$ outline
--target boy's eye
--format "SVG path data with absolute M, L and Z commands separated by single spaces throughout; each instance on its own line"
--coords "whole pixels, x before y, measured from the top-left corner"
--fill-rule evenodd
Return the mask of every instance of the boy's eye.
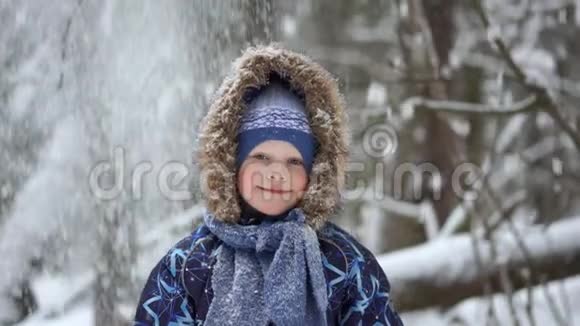
M 254 155 L 253 156 L 253 157 L 259 160 L 266 160 L 267 158 L 267 156 L 263 154 L 259 153 Z
M 290 159 L 289 162 L 291 164 L 297 165 L 301 165 L 303 164 L 302 160 L 298 159 Z

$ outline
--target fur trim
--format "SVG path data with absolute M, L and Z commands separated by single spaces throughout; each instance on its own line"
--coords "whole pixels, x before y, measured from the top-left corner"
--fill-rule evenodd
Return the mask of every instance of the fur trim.
M 329 218 L 338 211 L 342 203 L 342 190 L 344 186 L 346 162 L 349 154 L 350 134 L 344 101 L 338 89 L 337 80 L 325 69 L 305 56 L 282 48 L 277 43 L 266 46 L 249 47 L 234 63 L 232 71 L 219 88 L 207 114 L 202 121 L 199 137 L 199 149 L 197 154 L 201 175 L 201 189 L 207 209 L 225 222 L 235 223 L 239 221 L 241 210 L 236 186 L 235 161 L 237 145 L 235 138 L 242 113 L 245 108 L 243 97 L 247 90 L 267 84 L 269 75 L 274 72 L 288 80 L 294 89 L 304 95 L 309 121 L 314 135 L 320 145 L 315 157 L 307 191 L 298 205 L 304 210 L 308 224 L 316 230 L 320 229 Z

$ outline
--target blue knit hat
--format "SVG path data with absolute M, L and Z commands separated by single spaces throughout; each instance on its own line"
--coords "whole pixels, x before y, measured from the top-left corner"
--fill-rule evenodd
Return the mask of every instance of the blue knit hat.
M 236 161 L 236 165 L 238 169 L 254 147 L 265 141 L 272 140 L 278 140 L 285 141 L 293 145 L 301 154 L 307 174 L 311 172 L 317 143 L 312 133 L 306 113 L 304 101 L 290 89 L 289 85 L 281 79 L 272 77 L 268 85 L 250 94 L 252 98 L 247 98 L 247 108 L 243 114 L 237 135 L 238 147 Z

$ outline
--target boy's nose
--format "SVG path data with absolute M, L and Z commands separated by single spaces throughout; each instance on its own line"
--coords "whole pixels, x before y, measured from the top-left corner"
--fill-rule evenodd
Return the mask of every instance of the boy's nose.
M 270 179 L 272 181 L 286 181 L 288 178 L 289 172 L 286 167 L 282 164 L 278 162 L 274 162 L 269 165 L 269 166 L 266 172 L 266 178 Z
M 268 175 L 269 180 L 270 179 L 276 181 L 285 181 L 286 179 L 285 175 L 281 173 L 277 172 L 273 172 Z

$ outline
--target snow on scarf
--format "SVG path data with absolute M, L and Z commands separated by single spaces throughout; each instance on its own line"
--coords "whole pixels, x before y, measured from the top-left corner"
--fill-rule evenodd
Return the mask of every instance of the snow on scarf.
M 204 215 L 204 223 L 223 243 L 218 249 L 218 256 L 211 278 L 214 296 L 208 311 L 205 325 L 266 325 L 271 322 L 277 325 L 326 325 L 327 294 L 319 244 L 315 231 L 305 223 L 305 217 L 301 208 L 293 208 L 283 220 L 263 220 L 259 225 L 247 225 L 223 223 L 207 210 Z

